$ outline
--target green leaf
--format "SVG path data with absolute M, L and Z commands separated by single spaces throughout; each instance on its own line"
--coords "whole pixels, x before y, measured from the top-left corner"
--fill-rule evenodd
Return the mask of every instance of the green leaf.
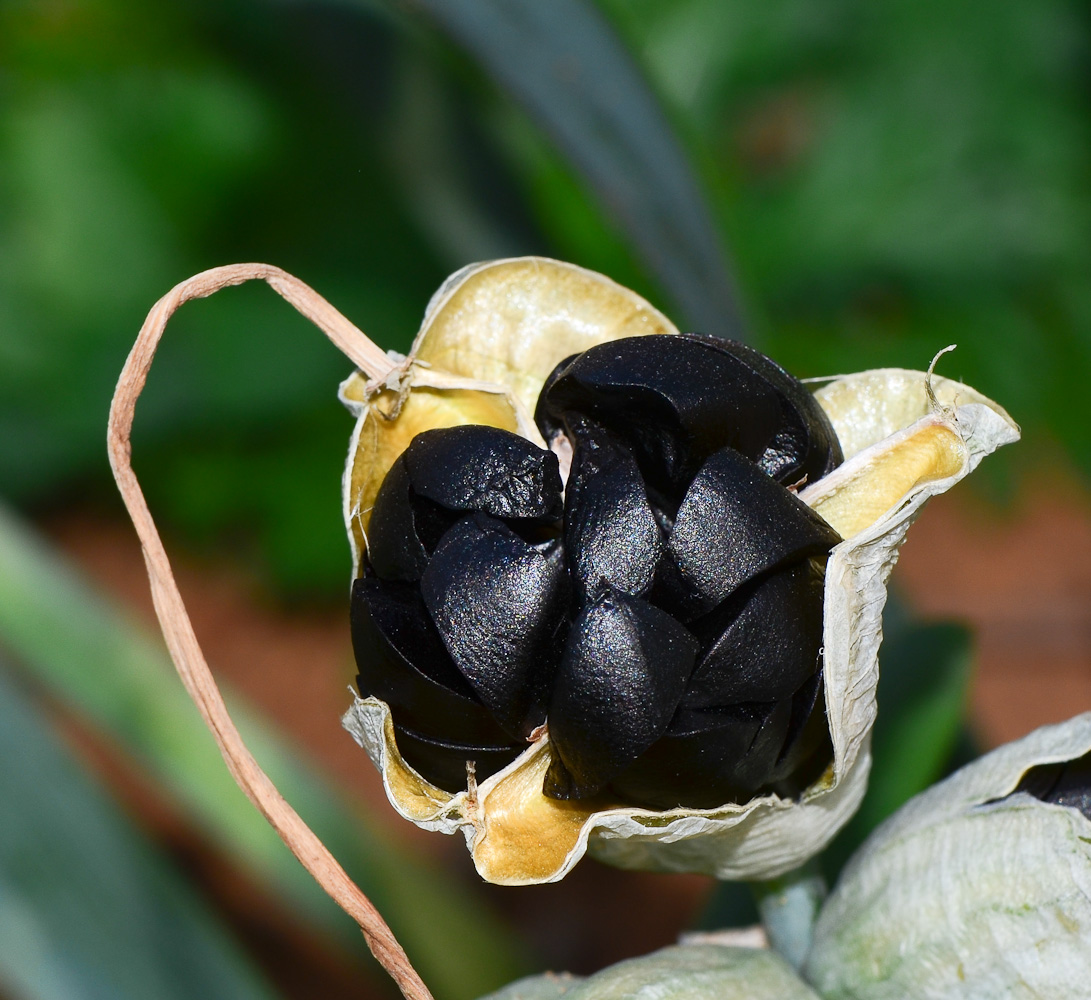
M 0 664 L 0 841 L 0 985 L 5 993 L 29 1000 L 155 1000 L 269 1000 L 274 996 L 232 941 L 226 930 L 167 862 L 122 815 L 111 800 L 82 773 L 33 704 L 19 691 L 4 665 Z
M 701 188 L 667 118 L 634 59 L 600 11 L 587 0 L 552 0 L 548 5 L 531 0 L 420 0 L 420 5 L 489 72 L 507 93 L 519 102 L 583 176 L 605 210 L 630 239 L 645 264 L 676 302 L 687 322 L 707 333 L 744 339 L 745 329 L 724 252 Z
M 90 718 L 132 753 L 236 862 L 270 884 L 285 897 L 293 911 L 359 954 L 365 951 L 356 926 L 322 892 L 234 784 L 208 731 L 184 692 L 160 643 L 113 608 L 10 512 L 0 507 L 0 644 L 56 698 Z M 339 799 L 329 784 L 251 710 L 225 692 L 240 731 L 266 772 L 384 915 L 422 976 L 439 995 L 460 998 L 476 996 L 526 971 L 517 942 L 487 909 Z
M 778 954 L 768 949 L 747 948 L 692 944 L 665 948 L 650 954 L 620 962 L 583 979 L 563 978 L 552 975 L 525 980 L 482 1000 L 549 1000 L 564 996 L 572 1000 L 704 1000 L 814 1000 L 819 999 Z

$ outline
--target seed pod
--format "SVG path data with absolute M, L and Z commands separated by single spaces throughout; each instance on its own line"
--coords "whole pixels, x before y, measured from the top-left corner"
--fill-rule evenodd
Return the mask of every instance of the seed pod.
M 593 798 L 557 799 L 543 793 L 548 773 L 563 787 L 557 760 L 581 784 L 542 728 L 514 760 L 486 779 L 453 794 L 406 763 L 386 700 L 357 698 L 344 723 L 379 767 L 394 808 L 426 829 L 465 833 L 479 872 L 489 881 L 520 884 L 560 879 L 589 848 L 603 860 L 628 867 L 705 872 L 727 879 L 776 877 L 821 850 L 856 809 L 866 784 L 885 583 L 907 528 L 925 502 L 969 473 L 987 453 L 1019 436 L 1005 411 L 967 387 L 919 372 L 886 370 L 833 379 L 811 397 L 780 389 L 776 365 L 747 363 L 758 374 L 737 379 L 754 398 L 763 422 L 733 439 L 764 481 L 780 490 L 788 486 L 842 538 L 830 551 L 822 587 L 822 673 L 763 711 L 704 700 L 741 695 L 713 684 L 713 665 L 671 718 L 674 731 L 648 748 L 634 764 L 685 773 L 694 806 L 658 809 L 623 804 L 624 795 L 658 805 L 655 775 L 616 773 Z M 703 417 L 711 403 L 653 379 L 637 364 L 625 376 L 648 403 L 636 412 L 607 384 L 614 354 L 593 355 L 590 375 L 575 356 L 634 334 L 673 335 L 691 355 L 728 371 L 748 353 L 726 360 L 700 338 L 681 337 L 659 313 L 609 280 L 569 265 L 531 258 L 476 266 L 453 277 L 434 298 L 400 382 L 370 388 L 356 375 L 342 386 L 342 396 L 358 415 L 345 481 L 345 510 L 358 578 L 366 575 L 365 537 L 381 479 L 421 429 L 467 423 L 492 424 L 545 446 L 544 436 L 529 417 L 539 396 L 552 402 L 538 414 L 561 462 L 579 467 L 579 440 L 611 440 L 623 447 L 595 463 L 603 477 L 578 475 L 570 487 L 579 500 L 560 537 L 583 547 L 570 586 L 586 611 L 604 600 L 616 621 L 640 622 L 639 601 L 668 615 L 699 641 L 694 663 L 783 640 L 760 607 L 775 601 L 754 585 L 777 562 L 776 545 L 749 548 L 728 570 L 719 558 L 707 558 L 706 522 L 746 523 L 746 505 L 721 510 L 707 498 L 729 481 L 723 440 L 708 436 Z M 714 734 L 724 754 L 754 749 L 754 771 L 742 757 L 740 780 L 753 780 L 761 754 L 778 756 L 795 771 L 818 740 L 829 739 L 833 758 L 826 770 L 787 797 L 765 791 L 709 804 L 698 798 L 706 782 L 692 748 Z M 608 557 L 616 538 L 655 537 L 631 484 L 634 463 L 663 543 L 652 578 L 640 560 Z M 826 414 L 842 447 L 845 463 L 816 479 L 830 465 L 830 447 L 800 438 L 799 415 L 816 402 Z M 711 633 L 723 592 L 756 602 L 752 613 L 735 616 L 748 627 Z M 813 589 L 806 553 L 786 556 L 784 588 Z M 807 512 L 775 533 L 783 552 L 794 553 L 797 533 L 807 534 Z M 606 507 L 624 510 L 624 530 L 603 530 L 595 512 Z M 491 741 L 456 740 L 460 747 L 515 748 L 503 735 Z M 800 682 L 785 651 L 782 694 Z M 534 546 L 543 539 L 505 520 L 507 530 Z
M 620 962 L 586 978 L 552 974 L 527 978 L 512 984 L 482 1000 L 609 1000 L 705 1000 L 714 996 L 718 1000 L 819 1000 L 817 996 L 775 952 L 761 949 L 702 944 L 669 947 L 645 956 Z
M 1059 725 L 1044 727 L 981 758 L 909 802 L 871 835 L 849 863 L 819 916 L 805 974 L 824 996 L 849 996 L 866 1000 L 983 1000 L 1021 996 L 1068 1000 L 1087 997 L 1091 973 L 1091 712 Z

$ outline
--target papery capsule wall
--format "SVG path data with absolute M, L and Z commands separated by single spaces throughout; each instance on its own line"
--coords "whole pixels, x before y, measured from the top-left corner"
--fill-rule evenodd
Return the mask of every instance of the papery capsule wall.
M 1059 725 L 1042 728 L 1021 740 L 998 749 L 914 799 L 874 832 L 852 859 L 821 912 L 805 973 L 823 996 L 881 1000 L 989 1000 L 1008 997 L 1040 997 L 1052 1000 L 1078 1000 L 1091 994 L 1091 819 L 1076 809 L 1046 802 L 1016 789 L 1030 768 L 1081 757 L 1091 751 L 1091 712 Z

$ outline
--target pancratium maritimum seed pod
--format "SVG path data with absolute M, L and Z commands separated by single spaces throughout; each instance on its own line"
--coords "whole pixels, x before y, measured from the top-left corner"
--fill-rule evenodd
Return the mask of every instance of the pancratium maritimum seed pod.
M 775 365 L 745 348 L 682 334 L 641 298 L 597 274 L 553 261 L 529 258 L 472 266 L 453 276 L 433 298 L 408 360 L 379 385 L 352 375 L 340 393 L 357 417 L 345 478 L 345 516 L 354 552 L 355 624 L 365 690 L 389 696 L 356 699 L 344 722 L 378 766 L 394 808 L 424 828 L 465 833 L 479 872 L 489 881 L 518 884 L 560 879 L 587 849 L 619 866 L 706 872 L 725 878 L 766 879 L 792 869 L 823 848 L 858 806 L 866 784 L 885 583 L 908 525 L 928 498 L 947 489 L 1019 432 L 1005 411 L 967 387 L 917 371 L 885 370 L 831 379 L 811 397 Z M 707 624 L 738 593 L 750 598 L 751 579 L 778 592 L 755 612 L 745 648 L 770 651 L 787 644 L 783 689 L 729 691 L 697 662 L 718 650 L 733 658 L 724 621 Z M 746 735 L 731 721 L 741 752 L 761 744 L 762 767 L 700 775 L 703 741 L 738 705 L 772 705 Z M 637 716 L 631 733 L 586 706 L 619 702 L 618 685 L 597 685 L 610 664 L 624 661 L 629 703 L 661 698 L 669 709 Z M 753 534 L 760 541 L 732 564 L 719 541 L 755 515 L 777 509 L 776 528 Z M 459 448 L 501 473 L 498 488 L 482 491 L 479 476 L 459 486 Z M 569 472 L 564 525 L 557 518 L 556 468 L 545 437 Z M 741 388 L 724 401 L 706 395 L 711 369 L 736 372 L 719 378 Z M 732 485 L 760 502 L 756 508 L 724 502 Z M 539 668 L 544 661 L 576 683 L 552 686 Z M 778 782 L 803 772 L 803 759 L 820 764 L 798 788 Z M 774 620 L 784 606 L 802 621 L 778 632 Z M 445 735 L 428 728 L 446 711 L 458 726 Z M 483 780 L 464 779 L 464 757 L 481 763 Z M 496 649 L 511 650 L 511 672 L 495 671 Z M 826 705 L 818 743 L 805 719 L 821 721 L 819 686 Z M 408 693 L 403 680 L 414 671 L 426 680 Z M 727 619 L 746 620 L 741 595 Z M 806 728 L 808 753 L 791 754 Z M 727 421 L 715 408 L 747 411 Z M 620 539 L 626 558 L 611 556 Z
M 873 1000 L 993 1000 L 1004 997 L 1040 997 L 1052 1000 L 1083 1000 L 1091 988 L 1091 712 L 1043 729 L 994 751 L 909 802 L 873 833 L 851 860 L 820 914 L 805 972 L 822 995 Z

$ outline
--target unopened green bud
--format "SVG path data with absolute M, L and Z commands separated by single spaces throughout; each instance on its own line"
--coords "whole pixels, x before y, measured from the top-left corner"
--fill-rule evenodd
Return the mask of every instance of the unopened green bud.
M 849 864 L 820 914 L 804 974 L 824 996 L 879 1000 L 993 1000 L 1016 997 L 1080 1000 L 1091 995 L 1091 822 L 1086 807 L 1091 779 L 1091 712 L 1062 724 L 1043 728 L 980 759 L 908 803 L 872 835 Z

